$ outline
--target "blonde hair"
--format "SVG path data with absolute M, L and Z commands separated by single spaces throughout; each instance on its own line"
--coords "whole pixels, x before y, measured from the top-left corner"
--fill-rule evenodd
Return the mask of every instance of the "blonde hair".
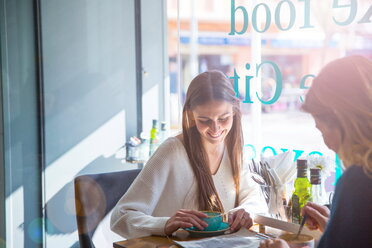
M 241 123 L 240 100 L 236 98 L 232 83 L 227 78 L 222 72 L 216 71 L 208 71 L 200 74 L 192 80 L 188 89 L 183 110 L 182 124 L 184 145 L 198 185 L 198 196 L 199 210 L 210 210 L 224 212 L 223 206 L 216 189 L 210 171 L 208 157 L 202 143 L 200 135 L 196 127 L 195 122 L 192 117 L 192 110 L 197 106 L 204 104 L 213 100 L 230 102 L 233 106 L 234 115 L 232 127 L 225 139 L 225 143 L 230 161 L 236 191 L 235 202 L 235 206 L 238 206 L 240 178 L 240 169 L 242 162 L 242 153 L 243 141 Z
M 328 64 L 319 74 L 314 80 L 302 108 L 332 128 L 337 128 L 341 135 L 341 143 L 337 153 L 345 164 L 362 166 L 365 173 L 372 178 L 372 61 L 360 56 L 350 56 L 344 58 L 338 59 Z

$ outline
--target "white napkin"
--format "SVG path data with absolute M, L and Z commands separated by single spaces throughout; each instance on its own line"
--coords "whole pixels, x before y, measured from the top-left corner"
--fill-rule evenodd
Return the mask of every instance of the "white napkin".
M 269 157 L 262 157 L 261 160 L 263 162 L 267 162 L 270 167 L 270 172 L 274 179 L 274 183 L 275 187 L 272 187 L 270 191 L 269 198 L 268 208 L 270 214 L 276 216 L 279 212 L 282 217 L 284 217 L 283 200 L 282 198 L 286 189 L 285 184 L 293 180 L 296 173 L 296 167 L 293 161 L 294 155 L 292 152 L 288 151 L 275 156 Z
M 293 161 L 294 157 L 293 153 L 289 151 L 282 153 L 275 156 L 267 157 L 261 157 L 261 161 L 266 162 L 268 163 L 271 168 L 273 173 L 271 174 L 273 175 L 276 182 L 274 183 L 277 185 L 282 185 L 287 183 L 293 179 L 296 173 L 296 166 L 295 166 Z

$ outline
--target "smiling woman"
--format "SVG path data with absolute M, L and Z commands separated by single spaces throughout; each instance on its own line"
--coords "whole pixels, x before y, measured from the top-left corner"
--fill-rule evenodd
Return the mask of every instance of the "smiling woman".
M 249 213 L 259 213 L 265 210 L 265 205 L 261 200 L 258 185 L 254 183 L 248 175 L 247 168 L 242 167 L 242 150 L 243 142 L 241 124 L 240 102 L 235 96 L 232 84 L 223 73 L 216 71 L 207 71 L 193 79 L 188 89 L 183 110 L 182 134 L 168 139 L 161 145 L 147 163 L 145 167 L 131 187 L 118 203 L 111 218 L 111 229 L 126 238 L 131 238 L 150 235 L 170 235 L 180 228 L 189 228 L 193 227 L 202 230 L 209 225 L 202 219 L 207 217 L 203 210 L 228 213 L 228 222 L 232 231 L 252 226 L 252 220 Z
M 195 122 L 196 129 L 197 129 L 200 135 L 203 146 L 207 151 L 209 162 L 209 167 L 212 174 L 215 174 L 220 164 L 222 157 L 224 149 L 223 142 L 228 134 L 232 126 L 233 122 L 233 105 L 227 102 L 223 101 L 215 101 L 213 100 L 205 104 L 197 107 L 192 111 L 193 118 Z
M 242 160 L 242 149 L 243 143 L 242 139 L 240 102 L 236 97 L 231 83 L 223 73 L 216 71 L 210 71 L 201 74 L 192 80 L 187 92 L 185 105 L 183 111 L 183 138 L 186 150 L 199 185 L 199 203 L 203 209 L 207 209 L 219 211 L 223 211 L 223 207 L 214 186 L 211 176 L 205 176 L 216 171 L 225 148 L 225 141 L 230 161 L 235 186 L 236 198 L 236 202 L 239 198 L 240 168 Z
M 203 141 L 207 141 L 213 143 L 217 143 L 223 141 L 226 136 L 230 130 L 232 126 L 233 120 L 233 107 L 230 103 L 222 101 L 211 101 L 203 105 L 196 107 L 192 112 L 195 122 L 197 129 L 201 135 Z

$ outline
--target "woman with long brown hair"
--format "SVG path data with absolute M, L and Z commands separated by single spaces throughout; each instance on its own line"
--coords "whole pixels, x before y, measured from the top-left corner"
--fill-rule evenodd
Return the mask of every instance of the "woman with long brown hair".
M 372 247 L 371 227 L 372 223 L 372 61 L 360 56 L 350 56 L 333 61 L 324 68 L 314 80 L 302 108 L 313 116 L 317 127 L 322 134 L 325 144 L 339 155 L 346 169 L 342 177 L 338 180 L 332 204 L 331 211 L 326 207 L 309 202 L 302 210 L 302 214 L 307 216 L 307 224 L 310 229 L 319 229 L 324 232 L 317 248 L 330 247 L 344 248 L 363 247 Z M 274 241 L 270 240 L 262 243 L 260 247 L 285 248 L 289 246 L 282 240 L 278 239 Z
M 243 143 L 241 121 L 240 103 L 234 92 L 232 82 L 222 73 L 218 71 L 208 71 L 199 75 L 192 80 L 188 89 L 183 110 L 182 123 L 182 133 L 178 136 L 169 138 L 161 145 L 150 159 L 143 170 L 127 192 L 118 203 L 111 218 L 111 229 L 126 238 L 130 238 L 149 235 L 169 235 L 180 228 L 185 228 L 194 226 L 203 230 L 207 225 L 201 218 L 206 217 L 202 210 L 216 211 L 228 214 L 228 220 L 232 231 L 237 230 L 243 227 L 250 227 L 253 222 L 248 212 L 261 212 L 265 210 L 266 206 L 261 200 L 258 186 L 250 178 L 246 169 L 242 167 L 242 153 Z

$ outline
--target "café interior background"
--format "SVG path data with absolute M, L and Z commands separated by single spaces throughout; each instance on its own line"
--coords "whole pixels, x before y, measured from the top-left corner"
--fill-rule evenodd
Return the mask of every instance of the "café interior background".
M 346 55 L 360 54 L 372 59 L 372 8 L 369 0 L 357 0 L 340 1 L 339 5 L 353 3 L 352 7 L 331 6 L 334 1 L 308 1 L 171 0 L 112 0 L 108 1 L 88 0 L 37 0 L 33 1 L 15 0 L 1 0 L 0 30 L 1 62 L 1 122 L 0 213 L 0 247 L 78 247 L 73 186 L 73 180 L 77 175 L 125 170 L 137 168 L 136 164 L 126 163 L 122 153 L 126 141 L 132 136 L 149 136 L 152 120 L 166 121 L 173 135 L 180 130 L 180 112 L 188 84 L 195 75 L 208 69 L 218 69 L 230 76 L 239 75 L 239 95 L 242 99 L 245 159 L 260 159 L 261 153 L 267 156 L 278 154 L 287 149 L 299 155 L 308 155 L 311 151 L 337 158 L 325 145 L 310 116 L 300 111 L 301 101 L 311 80 L 305 80 L 301 86 L 301 79 L 307 74 L 316 74 L 326 62 Z M 272 67 L 266 65 L 261 67 L 261 75 L 252 79 L 250 91 L 252 103 L 244 103 L 247 88 L 244 80 L 247 75 L 255 76 L 255 65 L 269 60 L 278 65 L 284 84 L 279 99 L 271 104 L 261 104 L 255 93 L 267 100 L 274 96 L 277 78 Z M 243 34 L 228 35 L 231 30 L 231 6 L 234 1 L 235 7 L 244 6 L 248 14 L 247 31 Z M 106 226 L 96 231 L 95 240 L 100 244 L 110 244 L 113 237 L 106 218 Z M 251 13 L 262 1 L 270 8 L 271 23 L 264 32 L 257 32 L 253 26 L 254 20 L 258 30 L 266 25 L 268 14 L 262 4 L 256 10 L 256 16 Z M 236 13 L 236 30 L 243 30 L 243 13 L 241 7 Z M 326 180 L 327 190 L 332 190 L 336 178 L 334 174 Z M 289 30 L 280 30 L 277 24 L 288 27 L 295 12 L 295 21 Z M 274 12 L 280 7 L 283 12 L 279 20 L 275 20 Z M 311 28 L 301 28 L 306 20 L 311 20 Z M 249 71 L 246 66 L 248 62 L 252 66 Z

